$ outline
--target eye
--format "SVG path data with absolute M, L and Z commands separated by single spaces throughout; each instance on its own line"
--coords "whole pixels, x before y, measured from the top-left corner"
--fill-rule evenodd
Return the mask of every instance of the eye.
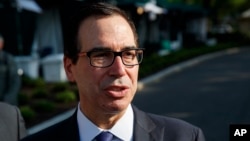
M 123 57 L 128 58 L 132 58 L 133 59 L 136 55 L 136 51 L 134 50 L 127 50 L 129 51 L 124 51 L 123 53 Z

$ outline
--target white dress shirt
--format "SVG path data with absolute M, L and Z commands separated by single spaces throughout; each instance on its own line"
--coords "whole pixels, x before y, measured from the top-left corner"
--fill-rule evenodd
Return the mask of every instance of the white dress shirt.
M 133 111 L 131 105 L 129 105 L 125 113 L 110 130 L 105 130 L 110 132 L 117 137 L 124 141 L 132 141 L 133 135 L 133 128 L 134 116 Z M 104 129 L 102 129 L 98 127 L 93 123 L 81 112 L 80 108 L 80 104 L 78 104 L 77 116 L 77 120 L 79 129 L 80 141 L 92 141 L 97 135 L 103 131 L 104 131 Z M 115 141 L 115 139 L 111 140 L 114 141 Z

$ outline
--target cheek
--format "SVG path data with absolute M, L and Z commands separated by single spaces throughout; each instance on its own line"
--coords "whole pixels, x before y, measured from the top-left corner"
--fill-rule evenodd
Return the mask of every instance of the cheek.
M 91 91 L 93 94 L 93 92 L 98 90 L 99 89 L 99 85 L 102 80 L 102 79 L 104 75 L 105 74 L 101 71 L 95 68 L 89 67 L 85 68 L 83 68 L 83 71 L 78 71 L 78 73 L 77 78 L 76 78 L 79 85 L 83 88 L 88 91 Z
M 96 73 L 95 68 L 91 67 L 89 64 L 88 60 L 78 60 L 75 70 L 74 69 L 75 75 L 75 79 L 76 79 L 78 83 L 89 83 L 95 80 L 96 79 L 95 76 L 96 78 L 95 71 Z
M 138 77 L 138 67 L 137 67 L 135 68 L 134 68 L 128 71 L 127 73 L 130 80 L 131 81 L 132 93 L 135 93 L 137 89 Z
M 133 69 L 131 73 L 131 78 L 133 82 L 133 83 L 137 83 L 138 79 L 138 74 L 139 68 L 138 65 L 135 69 L 134 67 L 134 71 Z

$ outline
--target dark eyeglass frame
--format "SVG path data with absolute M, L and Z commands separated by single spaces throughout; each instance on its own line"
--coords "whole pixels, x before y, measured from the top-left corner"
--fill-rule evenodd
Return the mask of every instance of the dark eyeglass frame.
M 80 56 L 86 56 L 88 57 L 90 61 L 90 65 L 94 67 L 100 68 L 104 68 L 112 66 L 112 63 L 113 65 L 115 59 L 117 56 L 121 57 L 121 59 L 124 65 L 127 66 L 133 66 L 138 65 L 142 62 L 143 58 L 143 52 L 144 48 L 128 48 L 130 49 L 125 49 L 119 52 L 117 52 L 110 50 L 100 49 L 96 49 L 85 52 L 80 52 L 79 51 L 78 56 L 82 57 Z M 93 60 L 91 59 L 91 55 L 95 52 L 101 52 L 105 53 L 106 52 L 113 53 L 113 59 L 110 64 L 103 66 L 97 66 L 93 64 Z M 135 64 L 126 64 L 126 62 L 124 62 L 123 57 L 122 58 L 124 52 L 128 52 L 130 51 L 136 51 L 136 56 L 135 56 L 137 59 L 137 63 Z M 137 56 L 140 55 L 142 56 Z M 141 60 L 138 60 L 139 59 Z

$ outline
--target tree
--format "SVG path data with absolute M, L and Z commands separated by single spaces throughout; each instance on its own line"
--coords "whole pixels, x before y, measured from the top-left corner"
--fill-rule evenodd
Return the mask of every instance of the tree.
M 220 20 L 224 18 L 226 16 L 235 16 L 237 15 L 248 8 L 249 8 L 250 1 L 248 0 L 223 0 L 225 1 L 219 0 L 210 0 L 211 10 L 215 11 L 213 12 L 212 12 L 215 19 Z

